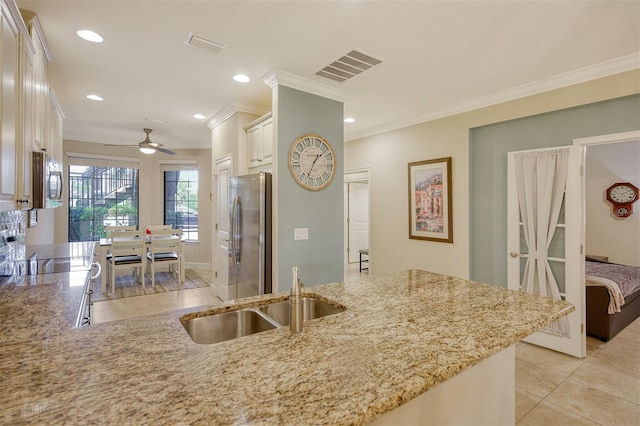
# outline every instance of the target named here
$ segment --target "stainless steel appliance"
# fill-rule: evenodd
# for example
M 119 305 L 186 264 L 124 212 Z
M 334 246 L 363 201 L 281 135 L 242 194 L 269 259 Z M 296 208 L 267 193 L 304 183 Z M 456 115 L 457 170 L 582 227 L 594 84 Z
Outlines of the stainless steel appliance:
M 32 159 L 32 185 L 33 209 L 52 208 L 61 206 L 62 202 L 62 191 L 63 185 L 62 168 L 54 159 L 45 152 L 33 152 Z
M 271 189 L 272 177 L 270 173 L 260 172 L 260 173 L 241 176 L 231 177 L 229 185 L 230 215 L 229 236 L 229 263 L 228 284 L 230 296 L 237 299 L 272 292 L 271 212 L 272 208 Z

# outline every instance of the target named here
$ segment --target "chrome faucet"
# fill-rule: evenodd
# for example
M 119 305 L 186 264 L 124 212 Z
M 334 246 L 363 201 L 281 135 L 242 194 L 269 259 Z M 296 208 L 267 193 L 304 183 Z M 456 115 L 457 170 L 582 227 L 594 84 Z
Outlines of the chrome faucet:
M 294 333 L 298 333 L 302 331 L 303 323 L 303 304 L 301 290 L 303 284 L 298 275 L 298 268 L 294 266 L 292 269 L 293 273 L 293 280 L 290 293 L 289 304 L 289 310 L 290 332 Z

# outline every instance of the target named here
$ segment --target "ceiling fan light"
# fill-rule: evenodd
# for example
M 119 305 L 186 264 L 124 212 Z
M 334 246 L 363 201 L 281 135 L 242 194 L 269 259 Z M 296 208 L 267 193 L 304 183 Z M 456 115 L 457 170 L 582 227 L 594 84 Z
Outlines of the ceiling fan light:
M 156 149 L 152 147 L 146 146 L 141 146 L 139 149 L 142 153 L 147 154 L 152 154 L 156 152 Z

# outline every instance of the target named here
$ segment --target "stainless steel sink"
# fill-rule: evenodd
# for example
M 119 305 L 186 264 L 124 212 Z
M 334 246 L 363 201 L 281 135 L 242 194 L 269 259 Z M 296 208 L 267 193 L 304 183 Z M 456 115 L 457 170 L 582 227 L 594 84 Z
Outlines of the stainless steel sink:
M 302 298 L 303 304 L 303 315 L 304 321 L 310 320 L 343 312 L 345 308 L 335 306 L 316 298 L 308 297 Z M 283 326 L 289 326 L 289 301 L 283 301 L 261 306 L 258 309 L 263 312 Z
M 201 344 L 213 344 L 264 331 L 289 326 L 289 300 L 276 302 L 254 308 L 245 309 L 199 317 L 183 321 L 183 325 L 193 342 Z M 303 316 L 305 321 L 343 312 L 345 308 L 336 306 L 313 297 L 302 298 L 303 304 Z
M 183 323 L 187 332 L 195 343 L 206 344 L 217 343 L 260 332 L 277 328 L 279 325 L 275 323 L 267 317 L 256 310 L 245 309 L 190 319 Z

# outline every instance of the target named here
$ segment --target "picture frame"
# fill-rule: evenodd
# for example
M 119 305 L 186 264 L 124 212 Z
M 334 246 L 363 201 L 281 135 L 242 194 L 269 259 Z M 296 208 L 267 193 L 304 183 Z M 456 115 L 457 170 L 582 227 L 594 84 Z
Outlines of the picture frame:
M 453 243 L 453 214 L 452 191 L 452 157 L 446 157 L 429 160 L 408 163 L 409 216 L 409 238 L 414 239 L 448 243 Z

